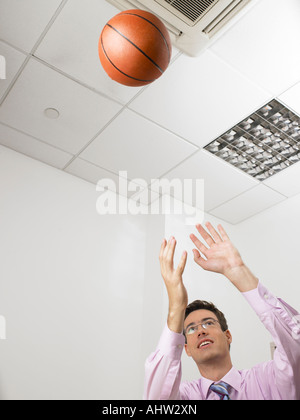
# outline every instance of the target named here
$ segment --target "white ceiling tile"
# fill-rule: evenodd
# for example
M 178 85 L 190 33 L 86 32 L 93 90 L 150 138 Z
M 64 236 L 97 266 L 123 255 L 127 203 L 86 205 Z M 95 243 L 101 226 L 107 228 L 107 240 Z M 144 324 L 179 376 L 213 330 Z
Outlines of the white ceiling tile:
M 55 12 L 61 3 L 61 0 L 27 0 L 23 1 L 17 0 L 0 0 L 0 38 L 27 52 L 30 52 L 52 17 Z
M 87 148 L 80 156 L 91 162 L 116 173 L 120 171 L 127 171 L 129 179 L 141 178 L 149 183 L 152 179 L 156 179 L 196 151 L 196 147 L 188 143 L 153 123 L 129 110 L 124 110 Z
M 4 43 L 0 41 L 0 55 L 4 57 L 6 74 L 6 79 L 1 79 L 0 84 L 0 101 L 3 94 L 5 93 L 13 79 L 16 75 L 21 66 L 26 59 L 26 55 L 20 52 Z
M 271 177 L 262 183 L 272 188 L 282 194 L 288 197 L 291 197 L 295 195 L 300 193 L 300 163 L 298 162 L 281 172 Z
M 139 92 L 141 88 L 134 88 L 121 85 L 111 80 L 102 68 L 98 54 L 98 42 L 103 28 L 107 22 L 109 20 L 120 11 L 105 1 L 93 0 L 86 1 L 78 0 L 73 0 L 68 2 L 37 50 L 36 55 L 52 65 L 79 80 L 122 103 L 126 103 L 131 99 Z
M 300 80 L 300 57 L 299 51 L 300 28 L 299 22 L 300 12 L 300 2 L 295 0 L 260 0 L 242 19 L 211 47 L 213 51 L 238 70 L 276 96 Z
M 259 182 L 216 157 L 205 151 L 201 150 L 171 171 L 164 177 L 170 180 L 175 179 L 179 179 L 183 181 L 189 179 L 198 180 L 204 180 L 204 207 L 202 210 L 208 211 L 231 199 L 255 186 L 259 184 Z M 194 201 L 185 201 L 189 204 L 194 206 L 198 203 Z M 174 195 L 179 199 L 182 197 Z
M 69 173 L 84 179 L 87 181 L 96 185 L 100 179 L 108 178 L 113 180 L 117 185 L 118 181 L 118 175 L 108 171 L 82 159 L 76 158 L 65 170 L 65 172 Z
M 74 175 L 91 183 L 95 184 L 95 192 L 96 190 L 96 186 L 99 181 L 103 181 L 103 185 L 109 186 L 110 182 L 105 183 L 105 180 L 108 180 L 112 182 L 113 186 L 112 188 L 107 188 L 112 191 L 127 197 L 130 198 L 134 193 L 127 188 L 123 188 L 127 183 L 120 181 L 120 176 L 112 172 L 108 171 L 80 158 L 76 158 L 65 170 L 65 172 Z M 136 188 L 139 188 L 138 184 Z
M 7 124 L 70 153 L 75 154 L 80 151 L 121 108 L 121 106 L 83 87 L 79 84 L 56 72 L 32 58 L 27 65 L 0 109 L 0 121 Z M 43 111 L 47 108 L 56 108 L 60 113 L 60 117 L 55 120 L 46 118 Z
M 285 200 L 286 197 L 271 189 L 263 185 L 259 185 L 240 195 L 210 212 L 210 214 L 232 224 L 236 224 L 261 212 Z
M 298 83 L 284 93 L 284 94 L 280 95 L 278 99 L 283 103 L 290 109 L 299 115 L 300 115 L 300 83 Z
M 193 58 L 181 55 L 158 81 L 144 91 L 130 104 L 130 108 L 155 121 L 198 146 L 202 147 L 209 143 L 256 110 L 270 99 L 270 95 L 245 78 L 213 54 L 208 50 L 197 58 Z
M 29 136 L 4 125 L 0 123 L 0 144 L 21 153 L 57 168 L 62 169 L 72 157 L 72 155 L 47 144 Z

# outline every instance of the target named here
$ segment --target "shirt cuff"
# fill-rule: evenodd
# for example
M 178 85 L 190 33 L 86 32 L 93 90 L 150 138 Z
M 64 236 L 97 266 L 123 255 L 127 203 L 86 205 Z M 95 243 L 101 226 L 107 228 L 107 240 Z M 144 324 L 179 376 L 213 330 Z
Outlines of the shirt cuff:
M 166 324 L 162 334 L 159 341 L 158 348 L 161 351 L 166 355 L 167 355 L 175 359 L 180 359 L 182 354 L 183 349 L 185 342 L 185 338 L 183 334 L 176 333 L 170 330 L 167 324 Z
M 242 293 L 245 298 L 258 315 L 262 315 L 262 314 L 267 312 L 278 306 L 279 301 L 273 294 L 269 292 L 265 286 L 259 281 L 258 287 L 250 291 Z

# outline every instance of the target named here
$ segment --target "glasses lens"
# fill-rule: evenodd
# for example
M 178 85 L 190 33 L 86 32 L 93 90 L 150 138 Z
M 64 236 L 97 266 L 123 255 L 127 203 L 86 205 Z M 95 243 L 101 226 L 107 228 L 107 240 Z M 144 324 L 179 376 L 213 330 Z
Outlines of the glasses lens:
M 206 322 L 204 323 L 206 324 L 202 324 L 204 328 L 208 329 L 209 328 L 215 326 L 217 323 L 218 322 L 214 320 L 210 320 Z
M 190 326 L 186 331 L 186 335 L 191 335 L 195 333 L 198 329 L 199 326 L 202 326 L 202 328 L 207 329 L 211 328 L 209 327 L 214 327 L 219 322 L 216 320 L 210 319 L 212 320 L 207 320 L 206 322 L 197 324 L 197 325 Z
M 191 326 L 193 327 L 189 327 L 186 332 L 187 335 L 191 335 L 192 334 L 197 330 L 197 326 Z

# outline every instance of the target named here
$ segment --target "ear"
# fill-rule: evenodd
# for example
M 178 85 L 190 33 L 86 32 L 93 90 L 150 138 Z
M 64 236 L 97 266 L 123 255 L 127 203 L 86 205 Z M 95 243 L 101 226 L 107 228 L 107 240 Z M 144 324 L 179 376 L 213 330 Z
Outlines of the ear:
M 228 341 L 229 346 L 232 342 L 232 336 L 229 330 L 226 330 L 225 333 L 226 337 Z
M 191 357 L 191 353 L 187 344 L 183 345 L 185 346 L 185 350 L 187 355 L 189 356 L 187 357 Z

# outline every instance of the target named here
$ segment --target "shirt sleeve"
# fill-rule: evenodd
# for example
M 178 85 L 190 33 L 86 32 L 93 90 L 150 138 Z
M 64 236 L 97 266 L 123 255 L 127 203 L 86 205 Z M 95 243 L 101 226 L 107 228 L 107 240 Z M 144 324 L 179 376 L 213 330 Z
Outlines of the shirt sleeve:
M 185 341 L 185 339 L 183 335 L 171 331 L 166 324 L 166 325 L 160 338 L 156 351 L 154 352 L 147 358 L 145 366 L 145 379 L 143 400 L 176 400 L 180 399 L 180 393 L 179 389 L 182 375 L 181 366 L 181 357 Z
M 274 360 L 268 364 L 268 369 L 263 371 L 261 377 L 262 385 L 269 390 L 270 397 L 285 399 L 300 399 L 300 314 L 281 299 L 276 297 L 271 293 L 259 282 L 258 288 L 243 294 L 246 299 L 272 336 L 276 346 L 274 356 Z

